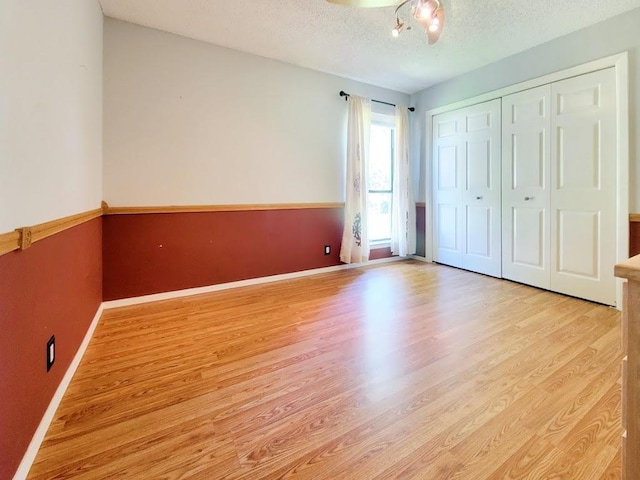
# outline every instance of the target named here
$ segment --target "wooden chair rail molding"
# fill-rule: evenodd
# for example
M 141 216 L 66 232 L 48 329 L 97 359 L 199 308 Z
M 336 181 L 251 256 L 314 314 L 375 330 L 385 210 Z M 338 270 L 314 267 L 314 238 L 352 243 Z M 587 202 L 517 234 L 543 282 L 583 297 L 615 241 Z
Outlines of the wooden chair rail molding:
M 135 206 L 111 207 L 105 202 L 103 202 L 103 210 L 106 215 L 127 214 L 178 213 L 222 212 L 249 211 L 280 210 L 305 209 L 336 208 L 340 208 L 344 207 L 344 202 L 330 203 L 294 203 L 272 204 L 235 204 L 229 205 L 195 205 L 173 206 Z
M 629 221 L 632 222 L 640 222 L 640 213 L 631 213 L 629 216 Z
M 32 243 L 43 239 L 103 215 L 122 214 L 167 213 L 214 212 L 235 211 L 268 210 L 327 208 L 343 208 L 345 203 L 311 203 L 231 205 L 198 205 L 176 206 L 126 207 L 110 207 L 104 200 L 100 208 L 69 216 L 32 226 L 27 226 L 0 235 L 0 256 L 16 250 L 28 248 Z
M 0 255 L 2 255 L 18 249 L 20 248 L 20 240 L 21 234 L 17 229 L 16 231 L 3 234 L 0 234 Z
M 0 234 L 0 256 L 16 250 L 28 248 L 32 243 L 43 239 L 103 215 L 132 214 L 167 213 L 227 212 L 305 209 L 336 208 L 344 208 L 344 202 L 310 203 L 255 204 L 215 205 L 156 206 L 138 206 L 110 207 L 104 200 L 100 208 L 54 220 L 36 225 L 23 227 L 11 232 Z M 640 214 L 630 214 L 630 221 L 640 222 Z M 425 207 L 425 202 L 416 202 L 416 207 Z
M 44 239 L 53 235 L 96 218 L 102 216 L 103 212 L 102 208 L 96 209 L 31 226 L 26 226 L 4 234 L 0 234 L 0 256 L 19 249 L 23 250 L 27 248 L 33 243 Z

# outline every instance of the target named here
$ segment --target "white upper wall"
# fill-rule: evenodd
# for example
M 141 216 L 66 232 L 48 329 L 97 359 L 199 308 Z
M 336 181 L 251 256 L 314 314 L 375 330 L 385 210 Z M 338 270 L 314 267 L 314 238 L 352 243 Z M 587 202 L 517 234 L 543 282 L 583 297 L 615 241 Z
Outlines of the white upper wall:
M 100 207 L 102 195 L 102 39 L 103 19 L 98 0 L 2 0 L 0 19 L 0 235 L 22 226 L 31 225 Z
M 112 19 L 105 18 L 104 95 L 104 199 L 112 206 L 339 202 L 344 200 L 344 165 L 347 104 L 338 94 L 340 90 L 393 103 L 409 104 L 407 95 L 268 59 L 251 55 Z
M 640 124 L 637 119 L 640 108 L 640 36 L 638 28 L 640 24 L 640 9 L 636 9 L 611 19 L 552 41 L 430 88 L 411 96 L 416 107 L 412 146 L 415 152 L 419 152 L 419 161 L 416 154 L 414 158 L 416 164 L 425 165 L 426 159 L 425 145 L 426 111 L 438 107 L 575 66 L 624 51 L 629 51 L 630 135 L 630 212 L 640 212 L 640 196 L 636 190 L 640 182 L 640 169 L 637 164 L 637 154 L 640 150 Z M 422 168 L 418 198 L 424 201 L 424 170 Z

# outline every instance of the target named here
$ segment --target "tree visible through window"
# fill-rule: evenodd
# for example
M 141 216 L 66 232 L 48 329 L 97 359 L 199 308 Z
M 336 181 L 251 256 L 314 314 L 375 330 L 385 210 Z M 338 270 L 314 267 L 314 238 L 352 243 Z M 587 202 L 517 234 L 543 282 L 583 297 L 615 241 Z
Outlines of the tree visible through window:
M 393 167 L 394 129 L 390 125 L 381 123 L 372 123 L 370 131 L 370 149 L 368 173 L 368 206 L 367 217 L 369 238 L 371 242 L 380 242 L 391 239 L 391 221 L 393 177 Z

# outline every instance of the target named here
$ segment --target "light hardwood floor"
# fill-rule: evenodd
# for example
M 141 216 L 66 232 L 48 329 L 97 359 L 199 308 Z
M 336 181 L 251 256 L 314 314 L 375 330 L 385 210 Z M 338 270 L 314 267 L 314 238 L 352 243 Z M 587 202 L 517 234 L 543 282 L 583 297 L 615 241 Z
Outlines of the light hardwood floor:
M 135 479 L 394 479 L 620 479 L 620 315 L 615 309 L 455 269 L 416 262 L 395 263 L 106 311 L 43 443 L 28 478 Z

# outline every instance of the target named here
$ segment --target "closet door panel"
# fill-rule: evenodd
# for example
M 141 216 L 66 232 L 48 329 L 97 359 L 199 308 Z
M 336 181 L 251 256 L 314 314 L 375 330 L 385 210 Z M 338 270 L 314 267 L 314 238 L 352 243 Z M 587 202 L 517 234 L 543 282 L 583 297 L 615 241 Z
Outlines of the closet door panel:
M 598 279 L 600 272 L 599 259 L 601 251 L 599 238 L 600 226 L 600 216 L 598 211 L 579 211 L 557 210 L 557 249 L 558 255 L 556 271 L 560 273 L 591 279 Z
M 435 116 L 433 126 L 433 141 L 434 243 L 434 261 L 494 276 L 501 276 L 501 188 L 500 99 Z
M 615 304 L 615 280 L 613 274 L 616 250 L 616 134 L 615 99 L 615 75 L 612 68 L 557 82 L 552 87 L 553 108 L 552 125 L 552 140 L 554 144 L 551 160 L 552 184 L 552 206 L 551 243 L 552 251 L 551 288 L 557 291 L 611 305 Z
M 510 177 L 510 185 L 513 190 L 529 191 L 531 194 L 543 192 L 546 187 L 546 174 L 548 170 L 548 166 L 544 163 L 548 161 L 547 150 L 547 129 L 539 127 L 532 132 L 522 131 L 511 131 L 511 164 L 512 174 Z
M 512 239 L 512 253 L 511 262 L 517 266 L 530 269 L 537 269 L 542 273 L 545 269 L 545 254 L 547 250 L 546 245 L 546 231 L 545 227 L 546 221 L 544 208 L 522 208 L 514 207 L 512 210 L 512 215 L 510 219 L 513 232 Z
M 550 223 L 549 214 L 550 192 L 550 171 L 549 167 L 550 149 L 550 109 L 551 87 L 547 85 L 504 97 L 502 109 L 502 154 L 503 158 L 502 177 L 502 215 L 503 219 L 502 238 L 502 269 L 504 278 L 548 289 L 550 285 Z
M 489 275 L 500 277 L 502 272 L 501 267 L 501 147 L 500 143 L 501 125 L 501 102 L 499 99 L 470 107 L 464 110 L 465 126 L 465 133 L 463 137 L 465 152 L 465 167 L 462 200 L 464 211 L 464 238 L 463 267 L 469 270 Z
M 434 175 L 433 180 L 434 202 L 434 212 L 433 259 L 437 262 L 462 268 L 463 242 L 462 219 L 462 187 L 461 183 L 463 159 L 461 157 L 461 135 L 464 127 L 462 119 L 459 113 L 453 112 L 434 117 L 433 132 L 434 145 L 433 149 Z
M 467 205 L 465 218 L 466 222 L 465 229 L 466 234 L 465 251 L 465 256 L 474 256 L 486 259 L 490 259 L 492 253 L 491 249 L 492 237 L 491 227 L 492 213 L 492 209 L 485 206 L 479 206 Z

